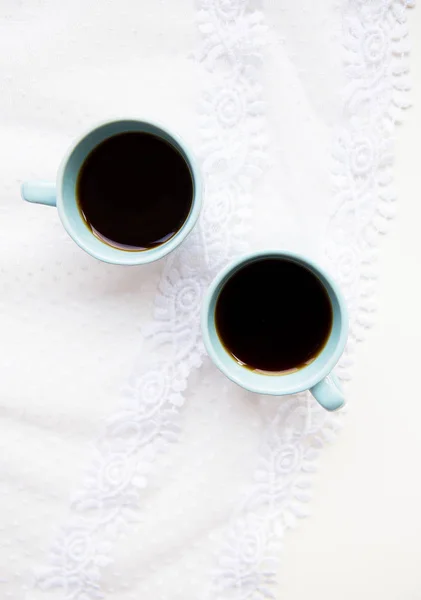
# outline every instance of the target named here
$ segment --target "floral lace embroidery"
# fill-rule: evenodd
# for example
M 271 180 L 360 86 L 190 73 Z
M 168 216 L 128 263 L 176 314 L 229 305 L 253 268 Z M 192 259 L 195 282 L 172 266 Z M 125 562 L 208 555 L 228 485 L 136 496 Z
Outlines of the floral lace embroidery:
M 348 347 L 338 367 L 341 379 L 350 379 L 355 344 L 364 338 L 366 329 L 372 324 L 376 273 L 377 244 L 393 216 L 396 197 L 393 187 L 393 141 L 395 124 L 401 120 L 402 110 L 409 106 L 409 87 L 408 29 L 405 10 L 414 3 L 402 0 L 344 0 L 345 65 L 348 81 L 344 114 L 345 125 L 336 135 L 333 154 L 334 166 L 335 205 L 329 222 L 325 245 L 326 261 L 344 291 L 350 310 L 351 327 Z M 283 399 L 275 413 L 268 416 L 252 489 L 242 500 L 224 537 L 223 546 L 215 560 L 217 566 L 209 587 L 203 596 L 208 600 L 254 600 L 273 599 L 282 541 L 287 530 L 295 525 L 297 519 L 307 515 L 307 502 L 311 499 L 312 473 L 316 470 L 319 453 L 325 443 L 332 440 L 341 424 L 340 415 L 328 413 L 319 407 L 308 392 Z M 260 405 L 265 415 L 264 399 Z
M 104 432 L 96 444 L 96 456 L 82 488 L 73 498 L 70 520 L 52 547 L 48 567 L 36 571 L 36 584 L 41 590 L 61 589 L 66 600 L 96 600 L 104 597 L 101 587 L 101 570 L 111 561 L 112 541 L 122 528 L 136 518 L 155 457 L 179 438 L 179 412 L 184 403 L 188 377 L 192 369 L 201 365 L 204 351 L 201 339 L 199 313 L 202 296 L 213 276 L 232 256 L 243 251 L 250 211 L 249 196 L 254 180 L 260 175 L 266 160 L 266 135 L 263 116 L 264 107 L 259 79 L 262 40 L 265 29 L 261 12 L 250 8 L 247 0 L 198 0 L 198 25 L 203 37 L 198 59 L 206 72 L 205 87 L 200 105 L 201 158 L 206 190 L 206 200 L 199 225 L 184 245 L 167 260 L 155 299 L 154 322 L 144 332 L 157 352 L 163 357 L 147 362 L 140 374 L 134 374 L 125 391 L 125 403 L 119 412 L 108 419 Z
M 332 270 L 340 282 L 350 310 L 351 327 L 348 345 L 340 367 L 342 378 L 350 378 L 355 343 L 364 339 L 367 329 L 372 325 L 375 309 L 375 281 L 379 236 L 386 232 L 395 213 L 396 193 L 393 186 L 394 142 L 394 126 L 401 121 L 404 109 L 409 108 L 409 44 L 406 8 L 413 4 L 404 0 L 386 0 L 366 1 L 349 2 L 344 21 L 345 35 L 345 66 L 348 77 L 347 99 L 344 109 L 347 125 L 337 135 L 334 148 L 334 182 L 337 190 L 336 205 L 330 220 L 327 236 L 326 251 Z

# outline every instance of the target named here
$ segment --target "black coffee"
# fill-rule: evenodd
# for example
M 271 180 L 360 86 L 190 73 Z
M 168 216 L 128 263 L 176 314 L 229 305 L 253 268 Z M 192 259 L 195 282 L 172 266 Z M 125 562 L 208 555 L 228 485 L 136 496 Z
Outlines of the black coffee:
M 77 196 L 80 209 L 88 225 L 96 236 L 109 245 L 128 250 L 142 250 L 157 246 L 168 240 L 182 227 L 190 212 L 193 198 L 193 182 L 189 167 L 182 155 L 170 144 L 154 135 L 137 132 L 128 132 L 113 136 L 101 143 L 89 154 L 81 168 L 77 184 Z
M 222 289 L 217 299 L 215 317 L 217 331 L 223 345 L 239 363 L 253 370 L 272 372 L 284 372 L 301 368 L 316 358 L 325 345 L 331 332 L 333 316 L 331 303 L 327 292 L 317 277 L 309 270 L 292 261 L 272 258 L 255 261 L 245 266 L 232 276 Z

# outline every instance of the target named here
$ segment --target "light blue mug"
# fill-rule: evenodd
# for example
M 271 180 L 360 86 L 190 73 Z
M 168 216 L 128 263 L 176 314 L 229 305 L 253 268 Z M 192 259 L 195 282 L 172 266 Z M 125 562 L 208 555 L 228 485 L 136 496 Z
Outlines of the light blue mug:
M 229 379 L 246 389 L 256 393 L 280 396 L 310 390 L 321 406 L 330 411 L 340 409 L 345 403 L 344 395 L 339 380 L 332 371 L 337 363 L 345 347 L 348 331 L 348 320 L 346 306 L 341 293 L 335 282 L 318 266 L 306 258 L 288 251 L 262 251 L 239 258 L 220 272 L 210 286 L 203 303 L 201 320 L 204 343 L 208 353 L 215 364 Z M 242 365 L 227 351 L 219 337 L 215 324 L 215 309 L 219 294 L 226 283 L 236 272 L 248 264 L 266 258 L 277 258 L 295 262 L 311 271 L 323 285 L 329 296 L 333 312 L 333 320 L 331 333 L 323 349 L 313 362 L 292 373 L 280 374 L 269 374 L 253 371 Z
M 38 181 L 24 183 L 21 190 L 23 198 L 28 202 L 56 206 L 63 225 L 68 233 L 79 246 L 94 257 L 105 262 L 122 265 L 140 265 L 160 259 L 179 246 L 193 228 L 199 216 L 202 200 L 202 186 L 200 172 L 195 159 L 177 135 L 160 125 L 140 120 L 128 119 L 127 120 L 109 121 L 100 124 L 83 135 L 73 143 L 64 158 L 59 169 L 56 183 Z M 191 210 L 184 224 L 170 239 L 158 246 L 148 249 L 136 251 L 129 251 L 110 246 L 95 236 L 87 225 L 79 209 L 76 196 L 77 179 L 81 168 L 88 155 L 102 142 L 108 138 L 118 134 L 132 131 L 152 134 L 168 142 L 183 156 L 190 170 L 193 184 L 193 196 Z

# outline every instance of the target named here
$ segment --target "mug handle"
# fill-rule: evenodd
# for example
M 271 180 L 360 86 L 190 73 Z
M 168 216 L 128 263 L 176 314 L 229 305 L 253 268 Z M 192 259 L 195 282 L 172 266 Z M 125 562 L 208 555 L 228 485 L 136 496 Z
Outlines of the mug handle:
M 23 199 L 29 202 L 52 206 L 56 206 L 56 188 L 55 183 L 40 181 L 30 181 L 22 184 L 21 189 L 21 194 Z
M 338 378 L 334 373 L 331 373 L 310 389 L 311 392 L 319 404 L 328 411 L 335 411 L 341 408 L 345 405 L 345 398 L 343 393 L 342 386 Z

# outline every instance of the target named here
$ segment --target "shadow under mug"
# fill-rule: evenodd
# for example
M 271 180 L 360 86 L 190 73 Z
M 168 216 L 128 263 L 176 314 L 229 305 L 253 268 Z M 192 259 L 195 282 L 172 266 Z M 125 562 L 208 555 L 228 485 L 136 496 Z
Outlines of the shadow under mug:
M 151 122 L 129 119 L 104 122 L 90 130 L 75 141 L 66 154 L 59 169 L 56 183 L 38 181 L 23 183 L 21 190 L 23 199 L 29 202 L 57 207 L 62 224 L 68 233 L 81 248 L 94 257 L 108 263 L 123 265 L 136 265 L 145 264 L 160 259 L 179 246 L 193 228 L 199 216 L 202 200 L 202 186 L 200 172 L 195 160 L 179 137 L 164 127 Z M 80 170 L 87 156 L 103 141 L 115 135 L 126 132 L 138 132 L 151 134 L 164 140 L 176 149 L 186 162 L 191 172 L 193 187 L 192 205 L 188 217 L 180 229 L 167 241 L 158 246 L 148 249 L 136 251 L 129 251 L 110 246 L 95 236 L 87 225 L 79 209 L 76 194 L 77 181 Z
M 339 359 L 345 347 L 348 331 L 348 320 L 346 306 L 341 293 L 335 282 L 318 266 L 309 260 L 294 253 L 283 251 L 263 251 L 244 256 L 233 262 L 220 272 L 210 286 L 204 299 L 201 320 L 204 343 L 210 357 L 218 368 L 232 381 L 250 391 L 261 394 L 280 396 L 287 395 L 309 390 L 320 404 L 330 412 L 342 407 L 345 401 L 341 385 L 337 377 L 332 371 Z M 313 362 L 292 373 L 280 374 L 266 374 L 253 371 L 239 364 L 222 343 L 217 332 L 215 322 L 215 309 L 219 294 L 226 283 L 235 273 L 247 264 L 266 258 L 283 259 L 295 262 L 311 271 L 323 285 L 329 296 L 333 313 L 332 330 L 323 349 Z

